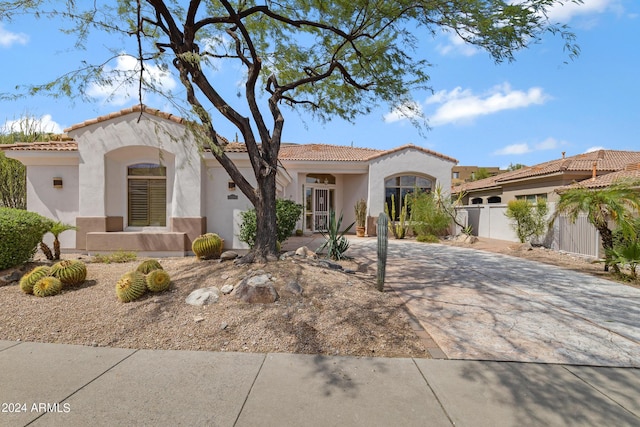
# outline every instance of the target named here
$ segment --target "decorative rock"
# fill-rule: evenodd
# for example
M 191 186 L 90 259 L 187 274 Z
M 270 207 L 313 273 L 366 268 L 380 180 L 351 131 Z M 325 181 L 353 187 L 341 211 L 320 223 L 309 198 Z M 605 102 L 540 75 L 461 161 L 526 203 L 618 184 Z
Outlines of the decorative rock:
M 206 288 L 198 289 L 194 291 L 186 298 L 185 302 L 190 305 L 199 306 L 206 305 L 218 302 L 219 298 L 220 291 L 215 287 L 210 287 Z
M 454 240 L 457 242 L 462 243 L 467 243 L 471 244 L 475 243 L 479 240 L 476 236 L 464 234 L 459 234 L 461 235 L 456 236 Z
M 299 283 L 295 280 L 291 280 L 293 281 L 288 282 L 286 286 L 285 287 L 285 291 L 289 292 L 295 295 L 300 295 L 303 293 L 303 289 Z
M 308 247 L 304 246 L 302 246 L 295 251 L 295 255 L 306 258 L 310 258 L 315 259 L 317 258 L 317 254 L 309 249 Z
M 332 269 L 336 270 L 340 270 L 343 268 L 340 264 L 333 262 L 329 260 L 322 260 L 318 262 L 319 265 L 323 267 Z
M 0 286 L 4 286 L 13 284 L 14 283 L 19 281 L 23 275 L 24 272 L 20 269 L 12 269 L 14 270 L 5 275 L 1 276 L 0 277 Z
M 201 322 L 205 320 L 205 318 L 201 316 L 196 316 L 195 318 L 194 316 L 194 321 L 197 323 Z
M 226 330 L 228 328 L 228 324 L 226 322 L 222 322 L 220 326 L 220 330 Z M 226 341 L 224 345 L 228 345 L 228 341 L 227 343 Z
M 233 285 L 224 285 L 220 290 L 222 293 L 226 295 L 231 293 L 233 291 L 234 287 Z
M 266 275 L 261 275 L 242 280 L 239 285 L 235 288 L 234 294 L 236 297 L 244 302 L 251 303 L 261 303 L 259 304 L 273 303 L 278 300 L 279 296 L 275 288 Z
M 233 251 L 226 251 L 222 253 L 220 257 L 220 260 L 223 261 L 233 260 L 239 257 L 239 255 L 237 252 Z

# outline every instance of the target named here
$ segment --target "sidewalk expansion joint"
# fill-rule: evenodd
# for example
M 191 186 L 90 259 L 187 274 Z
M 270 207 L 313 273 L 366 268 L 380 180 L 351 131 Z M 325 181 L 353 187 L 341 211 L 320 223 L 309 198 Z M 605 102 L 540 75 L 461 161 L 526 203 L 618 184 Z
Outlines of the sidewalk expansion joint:
M 455 422 L 454 422 L 444 406 L 441 401 L 439 397 L 428 381 L 424 373 L 420 368 L 416 362 L 414 357 L 412 359 L 413 363 L 423 379 L 425 383 L 435 398 L 443 412 L 449 421 L 452 426 L 455 426 Z
M 236 426 L 241 415 L 247 402 L 256 382 L 262 370 L 264 364 L 269 353 L 265 353 L 263 359 L 257 372 L 253 380 L 249 389 L 235 420 L 233 424 L 234 427 Z

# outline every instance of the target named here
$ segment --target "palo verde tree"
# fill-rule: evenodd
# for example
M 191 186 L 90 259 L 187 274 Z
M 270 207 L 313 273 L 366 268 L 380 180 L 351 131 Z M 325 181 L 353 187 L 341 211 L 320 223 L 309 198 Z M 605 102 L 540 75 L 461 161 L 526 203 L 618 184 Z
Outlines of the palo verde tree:
M 566 0 L 404 0 L 384 1 L 362 0 L 285 0 L 281 1 L 225 0 L 121 0 L 73 1 L 18 0 L 0 3 L 0 15 L 7 19 L 18 13 L 31 13 L 65 21 L 65 30 L 77 37 L 79 48 L 90 33 L 98 31 L 134 38 L 138 52 L 126 52 L 139 60 L 136 72 L 141 92 L 158 89 L 144 71 L 151 63 L 176 72 L 184 89 L 184 98 L 201 139 L 256 209 L 257 219 L 256 243 L 246 260 L 271 258 L 276 252 L 276 174 L 286 111 L 296 110 L 322 120 L 338 117 L 351 121 L 382 103 L 407 112 L 408 118 L 415 117 L 411 93 L 416 88 L 428 88 L 428 62 L 421 42 L 443 31 L 453 32 L 469 43 L 487 51 L 495 62 L 512 61 L 516 52 L 540 41 L 546 32 L 561 35 L 572 56 L 578 53 L 573 36 L 564 26 L 548 21 L 547 12 Z M 31 87 L 31 92 L 44 89 L 57 94 L 86 94 L 88 85 L 96 80 L 112 84 L 116 79 L 137 78 L 133 75 L 112 76 L 105 72 L 104 64 L 81 64 L 78 69 L 53 82 Z M 217 138 L 220 121 L 230 122 L 236 127 L 246 145 L 256 184 L 252 185 L 225 154 L 222 140 Z M 224 97 L 224 87 L 207 62 L 234 62 L 242 71 L 244 85 L 236 97 Z M 413 121 L 424 126 L 423 120 Z

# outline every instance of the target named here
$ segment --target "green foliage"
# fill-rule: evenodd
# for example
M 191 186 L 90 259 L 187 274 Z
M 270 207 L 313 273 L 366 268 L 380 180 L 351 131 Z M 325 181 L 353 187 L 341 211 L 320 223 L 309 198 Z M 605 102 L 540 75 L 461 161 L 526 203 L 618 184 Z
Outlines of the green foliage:
M 59 260 L 61 252 L 59 236 L 62 232 L 70 230 L 77 230 L 77 227 L 73 226 L 74 225 L 65 224 L 59 221 L 54 222 L 52 221 L 48 230 L 54 237 L 53 247 L 54 245 L 54 252 L 52 253 L 49 247 L 42 241 L 39 246 L 47 258 L 47 259 L 52 260 Z
M 219 258 L 222 252 L 223 246 L 223 242 L 219 235 L 212 233 L 206 233 L 193 240 L 192 245 L 192 250 L 198 259 L 212 259 Z
M 144 261 L 140 263 L 136 270 L 137 271 L 146 274 L 150 273 L 151 271 L 164 269 L 163 268 L 159 262 L 155 259 L 150 259 Z
M 38 280 L 33 287 L 33 294 L 37 296 L 42 297 L 52 296 L 60 293 L 62 289 L 62 282 L 58 278 L 51 276 L 47 276 Z
M 49 226 L 50 220 L 35 213 L 13 208 L 0 208 L 0 270 L 2 270 L 29 261 L 36 252 L 38 245 Z
M 359 227 L 365 227 L 366 223 L 367 211 L 367 205 L 365 199 L 361 199 L 356 202 L 354 208 L 355 212 L 356 224 Z
M 525 200 L 512 200 L 508 202 L 505 216 L 513 221 L 512 226 L 517 236 L 521 243 L 526 242 L 533 238 L 537 238 L 543 235 L 546 230 L 546 216 L 548 212 L 546 201 L 540 200 L 535 205 Z
M 412 228 L 418 239 L 431 239 L 427 236 L 436 236 L 443 235 L 447 230 L 451 223 L 451 217 L 441 204 L 440 204 L 436 194 L 418 191 L 414 193 L 412 202 L 411 217 Z
M 86 266 L 83 262 L 76 260 L 64 260 L 54 264 L 51 268 L 51 275 L 61 280 L 62 283 L 66 285 L 77 285 L 83 283 L 87 275 L 87 270 Z
M 385 213 L 389 219 L 389 229 L 396 239 L 404 239 L 409 227 L 407 223 L 406 224 L 409 208 L 410 195 L 406 193 L 398 216 L 398 220 L 396 220 L 395 195 L 391 194 L 391 213 L 389 213 L 389 208 L 387 203 L 385 203 Z
M 355 222 L 351 224 L 343 230 L 341 232 L 343 216 L 342 212 L 337 222 L 335 216 L 335 211 L 331 210 L 329 213 L 329 222 L 327 232 L 321 232 L 325 240 L 324 244 L 316 251 L 321 252 L 325 249 L 327 250 L 326 257 L 336 260 L 344 259 L 344 254 L 350 246 L 349 242 L 345 235 L 354 226 Z
M 513 171 L 526 167 L 526 165 L 518 163 L 514 164 L 512 163 L 511 162 L 507 168 L 507 171 Z
M 276 227 L 277 231 L 276 238 L 278 243 L 283 243 L 291 236 L 295 229 L 296 222 L 301 218 L 303 206 L 290 200 L 284 199 L 276 199 Z M 251 209 L 246 211 L 242 212 L 242 222 L 238 236 L 239 240 L 246 243 L 253 249 L 256 241 L 257 227 L 257 218 L 255 209 Z
M 120 250 L 109 254 L 96 254 L 93 258 L 93 262 L 98 263 L 103 263 L 107 264 L 116 263 L 125 263 L 137 260 L 137 255 L 135 252 L 125 251 Z
M 46 266 L 39 266 L 24 274 L 19 283 L 20 288 L 23 292 L 28 294 L 32 294 L 34 285 L 42 278 L 51 275 L 51 271 L 50 267 Z
M 482 167 L 480 168 L 479 168 L 473 173 L 471 181 L 476 181 L 487 178 L 491 176 L 489 172 L 486 168 Z
M 607 258 L 612 266 L 628 266 L 631 272 L 630 276 L 632 280 L 637 280 L 637 267 L 640 263 L 640 217 L 634 217 L 629 223 L 627 227 L 619 227 L 614 230 L 613 235 L 613 240 L 614 244 L 613 248 L 606 251 Z
M 165 271 L 161 269 L 157 269 L 152 271 L 147 274 L 145 279 L 146 281 L 147 289 L 153 292 L 162 292 L 168 289 L 170 285 L 171 280 L 169 274 Z
M 608 187 L 600 189 L 574 188 L 562 192 L 550 224 L 560 215 L 565 215 L 574 223 L 580 213 L 586 213 L 589 221 L 599 232 L 601 237 L 606 259 L 604 268 L 606 272 L 611 263 L 609 257 L 614 245 L 613 232 L 609 225 L 611 223 L 615 224 L 628 234 L 633 225 L 632 218 L 640 211 L 640 192 L 636 191 L 640 185 L 640 181 L 631 181 L 625 180 L 614 183 Z
M 425 234 L 423 235 L 419 235 L 415 238 L 418 242 L 427 243 L 439 243 L 440 239 L 436 236 L 431 234 Z
M 145 276 L 141 273 L 136 271 L 132 271 L 124 274 L 117 282 L 115 288 L 118 299 L 123 302 L 130 302 L 139 298 L 145 294 L 147 287 Z

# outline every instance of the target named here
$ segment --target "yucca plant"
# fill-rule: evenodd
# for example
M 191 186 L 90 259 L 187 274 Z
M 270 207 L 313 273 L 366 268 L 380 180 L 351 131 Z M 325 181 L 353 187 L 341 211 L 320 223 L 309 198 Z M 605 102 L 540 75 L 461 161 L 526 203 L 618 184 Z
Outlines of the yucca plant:
M 326 257 L 336 260 L 344 259 L 344 254 L 349 247 L 349 242 L 345 235 L 354 226 L 355 222 L 352 223 L 342 231 L 340 231 L 343 218 L 342 212 L 337 222 L 335 216 L 335 211 L 331 210 L 329 213 L 329 222 L 326 232 L 321 232 L 324 238 L 326 239 L 324 244 L 316 252 L 322 252 L 326 247 L 327 251 Z

